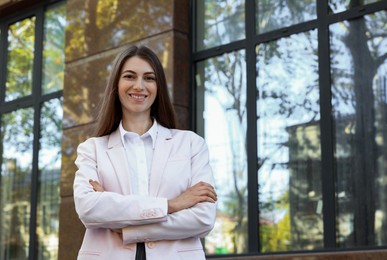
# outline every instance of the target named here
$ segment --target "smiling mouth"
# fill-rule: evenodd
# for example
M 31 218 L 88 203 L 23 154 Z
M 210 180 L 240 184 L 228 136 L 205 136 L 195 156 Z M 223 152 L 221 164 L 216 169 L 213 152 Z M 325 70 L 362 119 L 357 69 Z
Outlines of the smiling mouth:
M 147 97 L 147 95 L 143 95 L 133 94 L 129 94 L 129 96 L 136 100 L 140 100 L 138 101 L 143 100 Z

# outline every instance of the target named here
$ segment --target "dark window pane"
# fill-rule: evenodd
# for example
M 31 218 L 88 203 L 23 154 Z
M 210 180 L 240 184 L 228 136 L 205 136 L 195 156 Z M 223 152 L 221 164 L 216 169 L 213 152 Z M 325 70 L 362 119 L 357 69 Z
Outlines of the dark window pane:
M 335 13 L 344 11 L 351 8 L 380 1 L 382 0 L 329 0 L 329 3 L 330 11 Z
M 256 0 L 256 30 L 258 34 L 286 27 L 311 20 L 316 19 L 316 0 L 290 0 L 284 1 L 262 0 Z
M 6 93 L 5 100 L 9 101 L 32 94 L 32 82 L 33 66 L 35 35 L 35 16 L 15 23 L 9 26 L 8 33 L 8 45 L 7 66 Z
M 321 174 L 320 129 L 319 89 L 318 82 L 317 31 L 311 31 L 275 41 L 262 44 L 257 47 L 257 88 L 259 95 L 257 102 L 258 157 L 259 171 L 258 169 L 260 239 L 262 252 L 288 251 L 295 250 L 311 250 L 323 247 L 323 230 Z
M 197 22 L 196 26 L 197 30 L 196 41 L 196 49 L 201 50 L 206 49 L 245 38 L 245 5 L 243 0 L 205 0 L 196 2 L 197 10 L 196 16 Z
M 345 247 L 387 245 L 387 199 L 385 195 L 387 187 L 386 181 L 387 153 L 387 64 L 386 60 L 387 50 L 387 37 L 385 36 L 387 19 L 387 11 L 382 11 L 360 19 L 342 22 L 330 26 L 331 38 L 332 95 L 333 115 L 335 127 L 335 152 L 337 183 L 336 187 L 337 211 L 337 241 L 340 247 Z
M 245 51 L 238 51 L 217 57 L 198 63 L 196 68 L 197 74 L 196 78 L 198 102 L 198 123 L 208 143 L 211 163 L 216 181 L 217 194 L 222 199 L 218 201 L 218 218 L 214 229 L 205 240 L 206 254 L 224 254 L 247 253 L 247 171 L 246 138 L 246 76 Z
M 57 259 L 58 243 L 59 217 L 59 208 L 60 196 L 59 191 L 60 185 L 61 153 L 62 121 L 62 102 L 58 99 L 53 99 L 44 103 L 41 112 L 41 132 L 39 158 L 39 190 L 38 197 L 37 220 L 37 228 L 39 236 L 38 259 Z
M 44 36 L 43 57 L 42 93 L 45 94 L 63 89 L 64 67 L 64 53 L 65 21 L 66 23 L 65 17 L 66 5 L 61 5 L 61 6 L 48 10 L 45 15 L 45 21 L 44 28 L 45 32 Z
M 1 122 L 2 141 L 3 147 L 1 170 L 1 199 L 0 204 L 2 210 L 0 217 L 1 230 L 0 235 L 1 239 L 0 244 L 0 259 L 8 260 L 15 259 L 21 260 L 28 259 L 29 235 L 30 206 L 32 163 L 33 125 L 33 108 L 22 109 L 3 115 Z

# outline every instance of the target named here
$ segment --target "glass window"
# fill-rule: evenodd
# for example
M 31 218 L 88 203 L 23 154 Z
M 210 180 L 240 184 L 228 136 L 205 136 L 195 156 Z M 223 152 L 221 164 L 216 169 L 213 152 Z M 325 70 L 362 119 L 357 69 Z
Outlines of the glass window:
M 258 158 L 259 168 L 258 172 L 260 240 L 262 252 L 298 250 L 309 250 L 323 247 L 323 230 L 321 176 L 320 130 L 319 123 L 320 119 L 317 50 L 317 32 L 314 30 L 257 46 L 257 88 L 259 95 L 257 102 Z
M 8 45 L 7 66 L 6 93 L 5 100 L 9 101 L 32 94 L 32 83 L 33 61 L 35 46 L 35 17 L 31 18 L 28 18 L 15 23 L 9 26 L 8 33 Z
M 359 19 L 337 23 L 330 26 L 331 39 L 332 87 L 332 101 L 335 130 L 335 154 L 337 182 L 336 189 L 337 211 L 337 243 L 342 247 L 387 245 L 387 213 L 386 186 L 387 148 L 386 144 L 387 136 L 387 64 L 386 60 L 387 50 L 387 38 L 385 34 L 387 18 L 387 11 L 382 11 Z
M 229 14 L 224 1 L 222 5 L 216 6 L 220 1 L 193 1 L 196 13 L 195 22 L 197 37 L 193 38 L 197 45 L 192 56 L 195 72 L 196 131 L 203 134 L 209 146 L 211 163 L 214 170 L 219 198 L 218 218 L 214 229 L 205 240 L 206 252 L 210 254 L 274 254 L 293 251 L 329 251 L 341 249 L 380 248 L 387 246 L 387 39 L 386 33 L 387 12 L 382 4 L 386 0 L 331 0 L 319 2 L 315 0 L 294 0 L 280 1 L 256 0 L 254 10 L 243 8 L 248 21 L 255 16 L 255 30 L 240 20 L 233 29 L 225 30 L 225 22 Z M 215 47 L 239 39 L 238 44 L 228 44 L 225 50 Z M 347 10 L 346 15 L 332 15 Z M 286 34 L 281 28 L 289 27 Z M 232 39 L 228 32 L 235 34 Z M 216 8 L 226 9 L 218 12 Z M 238 27 L 240 32 L 233 32 Z
M 66 6 L 61 4 L 61 6 L 54 8 L 49 9 L 45 14 L 44 32 L 43 59 L 42 91 L 44 95 L 45 94 L 64 89 L 63 88 L 64 68 L 64 63 L 65 25 L 66 21 L 65 18 Z
M 291 0 L 283 1 L 261 0 L 256 0 L 256 30 L 258 34 L 259 34 L 290 26 L 296 24 L 311 20 L 316 19 L 316 0 Z
M 201 106 L 199 110 L 198 122 L 200 123 L 209 147 L 210 159 L 216 181 L 218 197 L 222 198 L 218 203 L 218 217 L 214 229 L 205 240 L 206 254 L 219 254 L 242 253 L 247 252 L 247 175 L 246 142 L 246 75 L 245 51 L 239 51 L 206 60 L 197 64 L 196 82 Z
M 61 2 L 51 6 L 39 5 L 29 12 L 35 14 L 11 23 L 6 18 L 0 21 L 0 28 L 8 28 L 5 32 L 8 36 L 0 38 L 0 46 L 6 50 L 6 55 L 0 56 L 0 67 L 6 71 L 6 78 L 0 81 L 0 93 L 5 95 L 5 100 L 0 100 L 0 127 L 1 131 L 0 142 L 1 151 L 0 200 L 0 260 L 26 259 L 53 260 L 58 258 L 58 244 L 60 187 L 61 151 L 62 125 L 62 99 L 64 60 L 65 4 Z M 41 28 L 37 28 L 35 21 L 43 21 Z M 42 74 L 42 79 L 31 76 Z
M 34 112 L 32 108 L 26 108 L 2 115 L 1 126 L 1 130 L 2 136 L 1 140 L 2 144 L 1 185 L 1 232 L 0 255 L 1 259 L 28 259 L 30 212 L 30 197 L 32 172 L 33 134 L 34 122 L 33 118 Z
M 39 156 L 39 187 L 37 217 L 37 229 L 39 232 L 39 259 L 57 259 L 59 222 L 59 208 L 60 196 L 59 192 L 60 182 L 61 156 L 62 119 L 62 101 L 59 99 L 53 99 L 44 103 L 41 110 L 41 132 Z
M 196 8 L 197 6 L 196 16 L 198 22 L 197 26 L 196 45 L 196 50 L 202 50 L 239 40 L 245 38 L 245 9 L 244 0 L 201 0 L 197 2 Z
M 382 0 L 329 0 L 329 3 L 330 11 L 335 13 L 345 11 L 351 8 L 360 6 L 376 2 L 380 1 Z

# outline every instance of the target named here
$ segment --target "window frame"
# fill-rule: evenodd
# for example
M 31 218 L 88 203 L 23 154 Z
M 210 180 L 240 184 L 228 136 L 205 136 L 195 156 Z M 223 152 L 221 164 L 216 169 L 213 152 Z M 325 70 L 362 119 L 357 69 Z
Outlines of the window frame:
M 37 225 L 37 215 L 39 184 L 39 155 L 41 130 L 40 126 L 42 105 L 43 103 L 52 99 L 59 99 L 63 98 L 63 89 L 46 94 L 42 94 L 43 47 L 44 41 L 44 25 L 45 14 L 47 10 L 66 3 L 66 0 L 49 0 L 47 1 L 40 1 L 40 3 L 33 5 L 23 2 L 11 6 L 6 9 L 12 11 L 18 9 L 16 13 L 5 16 L 0 18 L 0 50 L 6 50 L 0 52 L 0 122 L 2 115 L 16 110 L 30 107 L 34 109 L 34 122 L 32 152 L 31 190 L 30 199 L 30 205 L 29 240 L 28 259 L 38 259 L 38 240 L 36 231 Z M 8 27 L 14 23 L 30 17 L 35 17 L 34 56 L 32 71 L 32 88 L 31 95 L 26 96 L 9 101 L 5 101 L 7 69 Z M 0 143 L 0 153 L 3 154 L 3 145 Z M 2 156 L 0 156 L 0 164 L 2 164 Z M 0 184 L 1 182 L 1 174 L 0 176 Z M 1 221 L 2 215 L 0 216 Z
M 321 178 L 323 199 L 323 209 L 324 251 L 340 250 L 347 251 L 353 250 L 353 248 L 342 249 L 337 247 L 336 238 L 336 205 L 335 189 L 334 128 L 332 118 L 331 89 L 323 86 L 331 86 L 330 73 L 330 43 L 329 26 L 337 22 L 354 19 L 383 10 L 387 10 L 387 1 L 380 1 L 356 7 L 337 13 L 329 13 L 328 0 L 316 0 L 316 19 L 268 32 L 256 35 L 255 1 L 245 0 L 245 39 L 240 40 L 198 51 L 197 52 L 195 44 L 197 29 L 196 23 L 197 1 L 191 0 L 191 54 L 191 75 L 192 115 L 192 128 L 202 134 L 201 123 L 196 122 L 197 114 L 197 95 L 195 81 L 195 65 L 199 62 L 227 53 L 245 49 L 246 53 L 246 77 L 247 91 L 246 95 L 247 125 L 246 141 L 247 139 L 248 189 L 248 254 L 261 254 L 259 235 L 258 182 L 258 157 L 256 137 L 257 130 L 256 99 L 259 94 L 256 89 L 256 59 L 255 46 L 267 42 L 272 41 L 295 34 L 304 32 L 314 29 L 318 29 L 318 67 L 320 98 L 320 108 L 321 154 L 322 174 Z M 304 250 L 300 252 L 314 252 Z

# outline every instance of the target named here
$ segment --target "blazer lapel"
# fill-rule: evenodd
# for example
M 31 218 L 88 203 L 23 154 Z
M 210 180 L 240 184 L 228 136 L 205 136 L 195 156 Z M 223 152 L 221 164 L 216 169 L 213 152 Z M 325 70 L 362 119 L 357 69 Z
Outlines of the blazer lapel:
M 158 131 L 152 163 L 150 179 L 149 192 L 149 196 L 157 196 L 163 173 L 164 173 L 164 169 L 168 160 L 172 145 L 172 137 L 171 130 L 164 127 L 159 124 L 158 127 Z
M 130 182 L 130 175 L 126 154 L 121 138 L 120 133 L 118 129 L 112 133 L 109 138 L 107 154 L 113 166 L 117 178 L 117 182 L 120 184 L 122 194 L 126 195 L 131 193 Z

